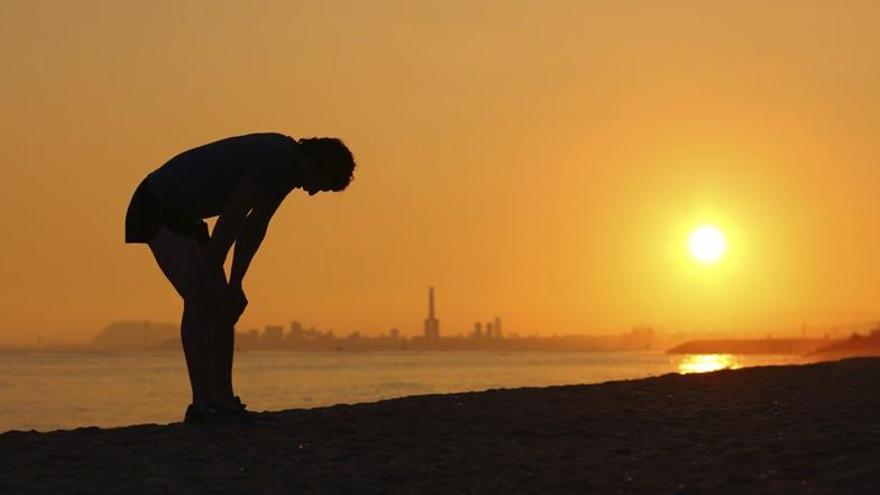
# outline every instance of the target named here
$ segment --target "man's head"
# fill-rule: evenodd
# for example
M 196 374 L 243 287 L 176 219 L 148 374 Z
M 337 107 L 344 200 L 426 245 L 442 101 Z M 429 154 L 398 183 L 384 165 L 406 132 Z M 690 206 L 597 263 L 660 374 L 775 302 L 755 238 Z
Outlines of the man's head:
M 305 163 L 302 169 L 302 188 L 311 195 L 321 191 L 343 191 L 352 180 L 355 164 L 352 154 L 342 141 L 336 138 L 325 138 L 304 138 L 297 141 Z

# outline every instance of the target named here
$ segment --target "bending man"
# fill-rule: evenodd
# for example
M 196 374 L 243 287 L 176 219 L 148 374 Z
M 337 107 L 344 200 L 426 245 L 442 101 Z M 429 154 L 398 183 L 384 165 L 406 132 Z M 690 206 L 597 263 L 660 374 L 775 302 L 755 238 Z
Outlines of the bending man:
M 126 214 L 126 243 L 147 243 L 159 266 L 183 300 L 181 336 L 192 392 L 192 401 L 183 417 L 186 422 L 200 422 L 247 415 L 244 406 L 232 390 L 232 374 L 235 325 L 248 303 L 241 283 L 254 255 L 264 238 L 271 217 L 291 190 L 301 188 L 311 196 L 322 191 L 343 191 L 351 181 L 355 165 L 351 152 L 340 140 L 333 138 L 294 139 L 278 133 L 263 133 L 228 138 L 198 147 L 179 154 L 148 175 L 136 189 Z M 228 281 L 223 267 L 232 244 L 235 248 Z M 210 235 L 203 219 L 220 215 Z

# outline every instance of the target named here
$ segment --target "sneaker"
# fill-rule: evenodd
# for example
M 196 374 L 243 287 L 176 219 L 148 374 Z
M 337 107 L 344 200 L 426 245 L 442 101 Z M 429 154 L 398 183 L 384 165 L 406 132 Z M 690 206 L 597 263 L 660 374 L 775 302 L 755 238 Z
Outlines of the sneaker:
M 222 414 L 228 419 L 234 420 L 246 424 L 251 424 L 254 420 L 253 412 L 246 409 L 246 404 L 244 404 L 238 396 L 233 396 L 234 404 L 230 406 L 222 407 Z
M 222 413 L 218 408 L 212 407 L 198 407 L 194 404 L 190 404 L 187 408 L 184 417 L 183 422 L 189 424 L 204 424 L 215 423 L 223 419 Z
M 242 411 L 246 411 L 246 404 L 242 403 L 242 402 L 239 396 L 234 396 L 233 399 L 235 403 L 236 404 L 232 407 L 236 410 Z

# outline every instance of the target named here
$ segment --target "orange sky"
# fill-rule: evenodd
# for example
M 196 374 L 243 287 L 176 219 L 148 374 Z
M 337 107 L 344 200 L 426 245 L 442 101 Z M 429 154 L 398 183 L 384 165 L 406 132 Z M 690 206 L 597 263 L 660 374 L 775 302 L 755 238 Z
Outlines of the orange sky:
M 273 129 L 295 136 L 332 135 L 344 138 L 359 160 L 355 181 L 347 192 L 309 198 L 296 190 L 281 207 L 244 283 L 251 302 L 240 329 L 298 320 L 327 329 L 376 333 L 395 327 L 410 335 L 420 330 L 428 284 L 436 285 L 441 332 L 458 332 L 499 314 L 507 331 L 551 333 L 620 331 L 642 322 L 672 331 L 782 328 L 877 319 L 880 281 L 880 59 L 880 4 L 872 1 L 686 2 L 397 2 L 221 2 L 4 2 L 0 16 L 0 142 L 2 146 L 0 296 L 0 343 L 86 340 L 115 319 L 179 320 L 180 303 L 144 245 L 123 245 L 123 220 L 129 198 L 142 177 L 184 149 L 226 136 Z M 715 223 L 729 235 L 730 251 L 720 265 L 698 266 L 685 253 L 687 230 L 703 222 Z

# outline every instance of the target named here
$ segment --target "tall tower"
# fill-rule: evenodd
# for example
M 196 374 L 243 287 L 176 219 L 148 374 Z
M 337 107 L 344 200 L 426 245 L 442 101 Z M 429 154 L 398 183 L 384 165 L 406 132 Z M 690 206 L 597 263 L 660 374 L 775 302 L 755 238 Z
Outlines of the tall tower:
M 425 319 L 424 324 L 424 336 L 428 339 L 435 339 L 439 338 L 439 321 L 435 316 L 434 293 L 434 287 L 429 287 L 429 297 L 428 318 Z

